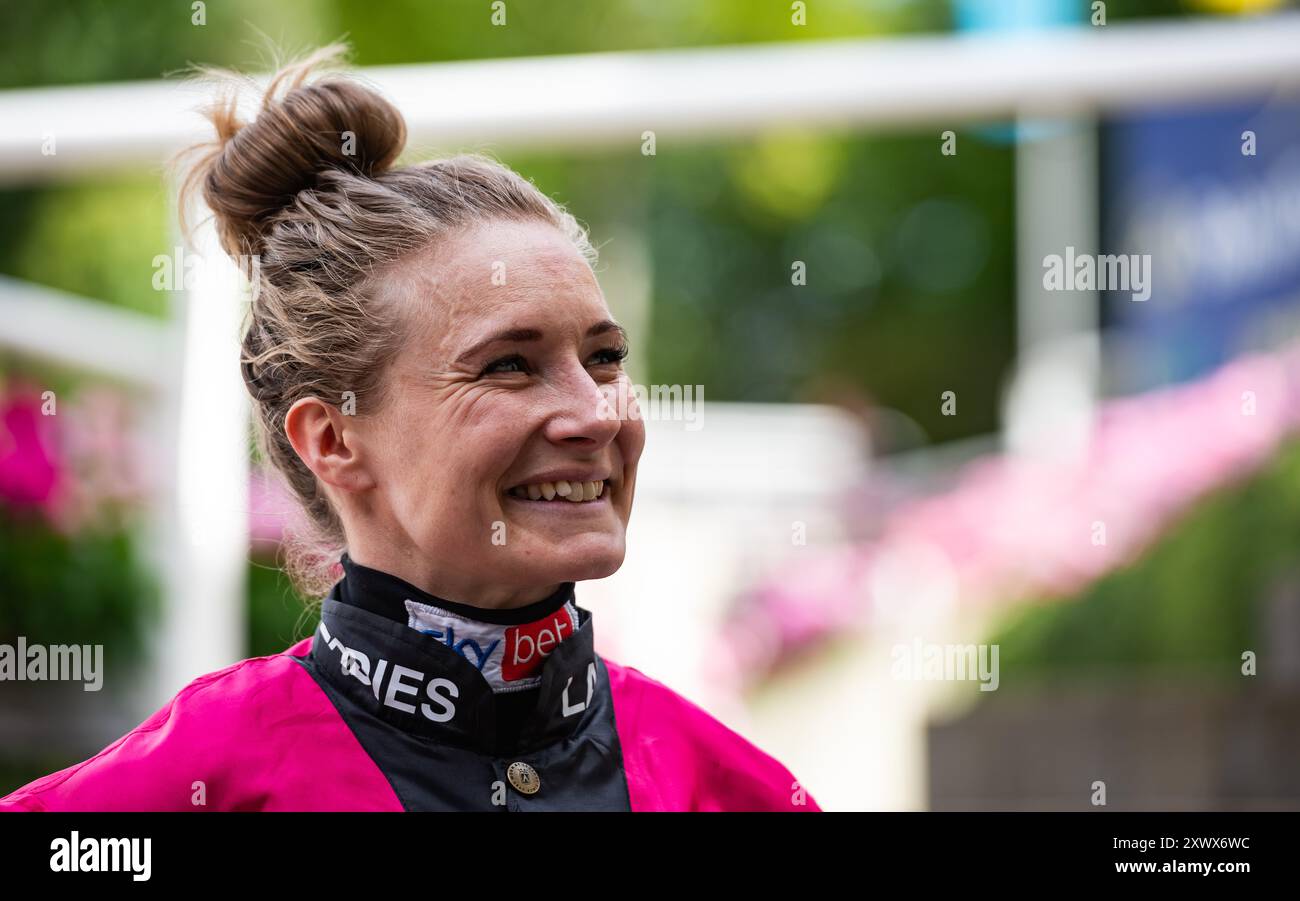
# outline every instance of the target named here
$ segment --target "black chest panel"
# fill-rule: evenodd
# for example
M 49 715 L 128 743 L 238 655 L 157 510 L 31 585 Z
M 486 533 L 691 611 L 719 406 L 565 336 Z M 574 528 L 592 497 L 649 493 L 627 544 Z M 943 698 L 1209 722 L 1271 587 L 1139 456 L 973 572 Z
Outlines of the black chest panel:
M 387 778 L 407 811 L 570 811 L 631 810 L 606 666 L 593 649 L 591 614 L 580 607 L 580 629 L 556 646 L 544 663 L 540 688 L 527 692 L 537 703 L 518 696 L 502 703 L 476 668 L 446 645 L 405 625 L 332 598 L 325 601 L 309 656 L 298 659 L 328 696 L 368 754 Z M 506 730 L 499 727 L 508 705 L 524 712 Z

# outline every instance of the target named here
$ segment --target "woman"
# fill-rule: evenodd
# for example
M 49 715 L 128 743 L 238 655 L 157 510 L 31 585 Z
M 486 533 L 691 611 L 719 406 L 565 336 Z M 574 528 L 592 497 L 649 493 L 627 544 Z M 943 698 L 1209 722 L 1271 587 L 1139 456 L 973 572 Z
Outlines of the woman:
M 308 83 L 308 76 L 340 51 L 333 46 L 279 72 L 254 122 L 241 126 L 229 99 L 210 112 L 219 137 L 190 176 L 214 212 L 223 247 L 233 258 L 259 260 L 259 285 L 243 346 L 243 365 L 265 456 L 281 471 L 325 541 L 341 551 L 342 578 L 329 589 L 315 634 L 278 655 L 247 660 L 193 681 L 146 722 L 86 762 L 38 780 L 0 800 L 0 808 L 27 810 L 817 810 L 818 806 L 784 766 L 660 683 L 594 653 L 591 613 L 575 604 L 574 582 L 609 576 L 621 566 L 644 431 L 640 419 L 610 414 L 628 408 L 624 331 L 614 322 L 592 271 L 594 253 L 582 226 L 528 182 L 495 162 L 474 155 L 393 169 L 406 137 L 400 113 L 377 94 L 337 75 Z

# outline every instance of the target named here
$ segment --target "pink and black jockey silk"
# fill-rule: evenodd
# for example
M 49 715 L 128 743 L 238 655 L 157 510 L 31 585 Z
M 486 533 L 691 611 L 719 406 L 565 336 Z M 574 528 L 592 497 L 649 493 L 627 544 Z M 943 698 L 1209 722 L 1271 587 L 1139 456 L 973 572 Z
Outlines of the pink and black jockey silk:
M 407 598 L 505 626 L 526 625 L 555 612 L 573 598 L 573 583 L 567 583 L 550 597 L 525 607 L 502 611 L 473 608 L 436 598 L 388 574 L 358 565 L 344 558 L 345 576 L 325 601 L 309 655 L 299 660 L 329 697 L 368 754 L 383 771 L 406 810 L 499 810 L 504 796 L 510 809 L 630 810 L 607 670 L 594 650 L 591 612 L 578 606 L 579 629 L 555 645 L 542 665 L 540 687 L 516 692 L 494 692 L 468 654 L 406 625 Z M 533 795 L 498 790 L 507 783 L 506 769 L 518 760 L 536 769 L 544 789 Z
M 571 583 L 534 605 L 514 611 L 485 611 L 433 598 L 394 577 L 344 561 L 345 577 L 324 601 L 318 629 L 279 654 L 246 659 L 195 678 L 140 724 L 92 756 L 0 796 L 0 811 L 445 811 L 457 810 L 816 811 L 819 805 L 784 765 L 678 693 L 636 669 L 595 654 L 591 613 L 573 603 Z M 511 618 L 494 626 L 434 620 L 418 617 L 406 608 L 408 599 L 458 616 Z M 490 669 L 491 681 L 479 670 L 497 634 L 515 649 L 505 669 Z M 461 643 L 471 633 L 485 642 L 475 649 Z M 513 770 L 532 773 L 518 785 L 509 776 Z
M 407 625 L 409 618 L 406 602 L 412 600 L 430 607 L 438 607 L 466 618 L 509 628 L 539 621 L 555 614 L 574 600 L 574 582 L 565 582 L 549 597 L 523 607 L 507 609 L 479 608 L 435 597 L 388 573 L 357 564 L 345 553 L 341 559 L 345 577 L 332 590 L 329 598 L 393 621 Z M 495 700 L 495 730 L 502 746 L 509 748 L 538 702 L 539 689 L 527 689 L 519 692 L 497 693 Z M 485 653 L 505 654 L 506 648 L 466 648 L 457 636 L 436 636 L 468 661 L 480 663 Z

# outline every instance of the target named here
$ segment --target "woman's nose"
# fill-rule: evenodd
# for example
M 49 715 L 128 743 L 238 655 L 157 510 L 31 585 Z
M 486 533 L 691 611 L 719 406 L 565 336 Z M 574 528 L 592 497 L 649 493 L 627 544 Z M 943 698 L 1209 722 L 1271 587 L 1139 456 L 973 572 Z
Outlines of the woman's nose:
M 553 397 L 553 411 L 548 420 L 545 432 L 550 441 L 571 446 L 582 446 L 586 449 L 598 449 L 613 441 L 621 427 L 618 399 L 623 389 L 622 381 L 597 383 L 583 366 L 578 365 L 573 369 L 566 371 L 563 378 L 554 384 Z

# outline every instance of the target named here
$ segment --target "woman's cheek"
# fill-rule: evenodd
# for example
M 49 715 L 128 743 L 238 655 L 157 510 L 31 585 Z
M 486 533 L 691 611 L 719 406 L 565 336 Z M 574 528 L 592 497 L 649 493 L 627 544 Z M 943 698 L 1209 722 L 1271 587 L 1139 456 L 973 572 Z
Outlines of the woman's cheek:
M 631 396 L 631 406 L 630 410 L 631 414 L 622 421 L 619 433 L 618 440 L 625 467 L 630 468 L 635 468 L 645 444 L 646 430 L 644 421 L 636 404 L 635 397 Z
M 625 425 L 629 423 L 639 424 L 643 416 L 636 396 L 635 387 L 627 373 L 622 371 L 616 381 L 610 384 L 610 393 L 613 398 L 612 405 L 619 419 L 623 421 Z

